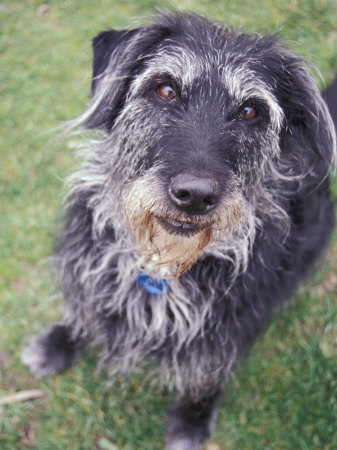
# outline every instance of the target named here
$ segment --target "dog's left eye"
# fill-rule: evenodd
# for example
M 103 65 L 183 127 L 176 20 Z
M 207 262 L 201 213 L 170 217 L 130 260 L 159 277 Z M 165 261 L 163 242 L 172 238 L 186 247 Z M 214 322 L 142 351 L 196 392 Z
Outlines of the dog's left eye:
M 255 118 L 258 116 L 258 112 L 257 109 L 253 106 L 248 105 L 244 107 L 243 107 L 240 113 L 242 118 L 245 120 L 250 120 Z
M 171 85 L 167 84 L 164 84 L 158 88 L 157 89 L 157 94 L 162 98 L 166 100 L 172 99 L 176 97 L 176 95 L 175 91 Z

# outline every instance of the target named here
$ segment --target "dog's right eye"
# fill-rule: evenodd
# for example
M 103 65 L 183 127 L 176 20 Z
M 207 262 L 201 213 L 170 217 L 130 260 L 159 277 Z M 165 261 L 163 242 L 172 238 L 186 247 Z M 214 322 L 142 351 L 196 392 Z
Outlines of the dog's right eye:
M 241 117 L 245 120 L 250 120 L 255 118 L 258 116 L 258 112 L 254 105 L 252 106 L 248 105 L 241 109 Z
M 167 84 L 164 84 L 157 88 L 157 94 L 162 98 L 166 100 L 172 99 L 176 97 L 176 95 L 175 91 L 171 85 Z

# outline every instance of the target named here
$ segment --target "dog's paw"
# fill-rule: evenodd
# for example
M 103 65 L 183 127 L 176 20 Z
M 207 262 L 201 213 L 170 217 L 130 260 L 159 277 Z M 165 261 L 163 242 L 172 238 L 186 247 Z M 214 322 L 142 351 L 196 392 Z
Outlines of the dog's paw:
M 215 429 L 216 421 L 216 402 L 218 393 L 211 396 L 206 397 L 198 402 L 193 403 L 183 398 L 177 401 L 169 408 L 168 417 L 166 439 L 166 450 L 201 450 L 203 445 Z
M 166 445 L 166 450 L 201 450 L 203 446 L 199 443 L 187 438 L 172 438 Z
M 39 337 L 34 337 L 30 342 L 28 346 L 24 348 L 21 355 L 21 359 L 24 364 L 29 368 L 32 374 L 38 378 L 45 376 L 52 375 L 56 374 L 58 371 L 53 359 L 48 356 L 46 347 L 40 341 Z
M 21 357 L 23 363 L 28 366 L 32 374 L 39 378 L 50 375 L 54 375 L 64 370 L 72 365 L 78 354 L 81 346 L 71 341 L 69 330 L 64 325 L 55 324 L 50 328 L 31 340 L 28 346 L 23 351 Z

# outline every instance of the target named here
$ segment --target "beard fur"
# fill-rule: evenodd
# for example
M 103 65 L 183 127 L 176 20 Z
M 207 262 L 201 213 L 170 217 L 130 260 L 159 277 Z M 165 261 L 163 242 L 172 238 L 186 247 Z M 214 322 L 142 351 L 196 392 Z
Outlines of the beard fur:
M 148 177 L 142 179 L 138 179 L 130 185 L 125 195 L 125 210 L 128 224 L 142 255 L 142 265 L 156 275 L 177 278 L 190 269 L 203 253 L 209 244 L 221 238 L 224 232 L 235 227 L 242 217 L 243 201 L 239 195 L 230 195 L 217 206 L 217 212 L 206 216 L 198 216 L 190 217 L 172 207 L 167 201 L 160 199 L 154 199 L 153 192 L 157 192 Z M 166 230 L 158 218 L 189 222 L 197 226 L 199 230 L 183 235 Z

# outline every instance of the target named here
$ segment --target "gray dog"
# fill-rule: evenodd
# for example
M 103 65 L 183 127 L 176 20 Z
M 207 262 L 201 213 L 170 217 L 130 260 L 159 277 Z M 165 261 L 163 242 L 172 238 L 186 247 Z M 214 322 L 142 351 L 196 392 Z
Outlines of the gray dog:
M 162 15 L 150 26 L 128 31 L 110 31 L 99 34 L 93 41 L 94 58 L 91 105 L 74 125 L 96 130 L 93 138 L 84 152 L 85 161 L 75 180 L 67 204 L 64 229 L 57 250 L 56 261 L 66 302 L 63 318 L 32 341 L 23 354 L 23 360 L 38 377 L 54 374 L 70 366 L 85 344 L 102 348 L 101 367 L 108 367 L 112 374 L 127 373 L 144 364 L 159 381 L 172 387 L 178 392 L 178 398 L 169 411 L 167 447 L 173 450 L 197 450 L 215 427 L 215 406 L 224 381 L 240 355 L 264 328 L 273 309 L 292 295 L 297 285 L 309 274 L 328 241 L 334 222 L 333 205 L 329 195 L 329 173 L 335 161 L 335 132 L 329 113 L 302 60 L 280 46 L 275 38 L 234 32 L 197 16 L 182 14 Z

